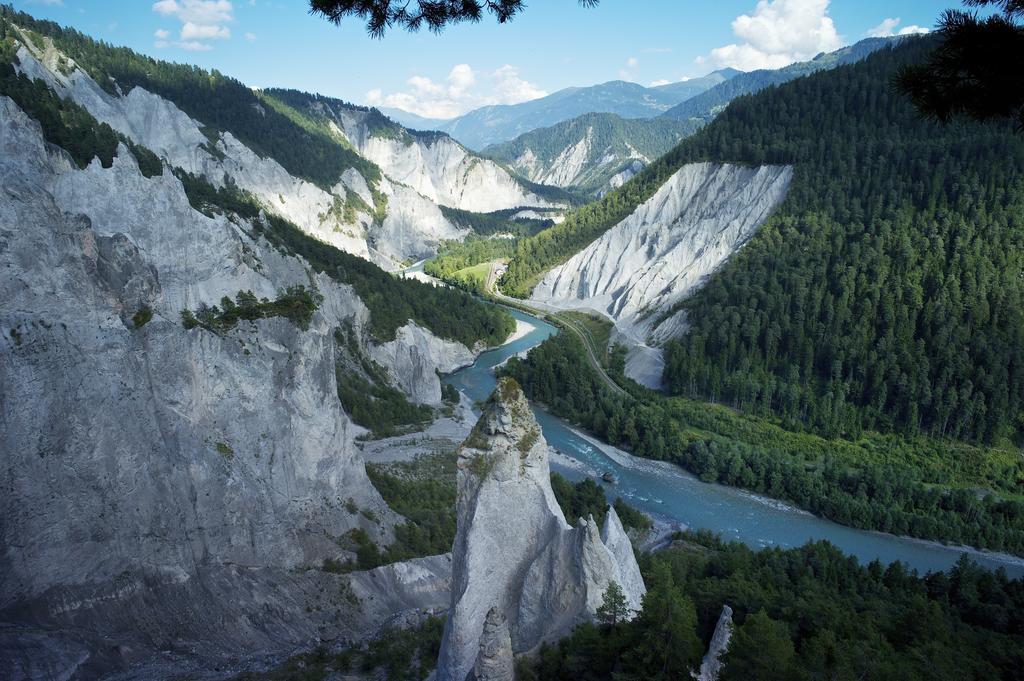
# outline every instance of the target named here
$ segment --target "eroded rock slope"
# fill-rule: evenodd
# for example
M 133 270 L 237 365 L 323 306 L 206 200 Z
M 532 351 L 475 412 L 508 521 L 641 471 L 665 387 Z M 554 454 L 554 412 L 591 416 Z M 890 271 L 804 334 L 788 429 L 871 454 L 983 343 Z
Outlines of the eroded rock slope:
M 787 166 L 747 167 L 714 163 L 687 164 L 670 177 L 652 197 L 636 208 L 632 214 L 562 265 L 549 271 L 533 291 L 532 300 L 542 305 L 566 309 L 590 309 L 611 318 L 621 336 L 637 348 L 673 336 L 686 326 L 682 313 L 665 315 L 747 242 L 785 196 L 793 171 Z M 661 372 L 642 372 L 657 357 L 647 357 L 641 362 L 632 362 L 631 375 L 645 378 L 647 383 Z
M 144 679 L 234 664 L 255 654 L 279 654 L 319 638 L 362 637 L 392 613 L 361 605 L 339 576 L 308 569 L 328 558 L 346 560 L 345 533 L 359 527 L 377 541 L 388 541 L 396 518 L 369 483 L 353 439 L 364 431 L 344 414 L 336 393 L 334 328 L 349 324 L 366 344 L 368 312 L 351 288 L 314 272 L 298 257 L 283 255 L 255 235 L 253 225 L 231 214 L 210 217 L 194 210 L 170 169 L 147 179 L 123 144 L 109 169 L 95 161 L 82 171 L 42 138 L 40 126 L 6 97 L 0 97 L 0 424 L 0 538 L 0 678 L 91 676 L 120 668 Z M 282 317 L 245 321 L 223 334 L 183 327 L 180 313 L 246 290 L 271 300 L 283 289 L 299 284 L 323 297 L 305 328 Z M 447 568 L 426 564 L 406 598 L 392 578 L 393 599 L 407 604 L 425 601 L 423 584 L 433 581 L 435 594 L 446 593 Z M 433 351 L 420 362 L 455 361 L 469 353 L 463 346 L 434 339 Z M 437 376 L 425 370 L 409 377 L 408 394 L 429 397 L 437 390 Z M 423 330 L 400 333 L 381 361 L 411 354 Z
M 630 608 L 638 611 L 645 589 L 631 549 L 612 508 L 603 532 L 591 517 L 568 525 L 551 489 L 547 444 L 524 396 L 515 381 L 503 378 L 459 454 L 458 474 L 457 531 L 453 552 L 451 607 L 444 634 L 436 678 L 442 681 L 463 681 L 472 670 L 480 652 L 482 633 L 484 647 L 493 646 L 495 622 L 506 619 L 514 654 L 534 650 L 540 643 L 558 638 L 595 613 L 611 580 L 623 586 Z

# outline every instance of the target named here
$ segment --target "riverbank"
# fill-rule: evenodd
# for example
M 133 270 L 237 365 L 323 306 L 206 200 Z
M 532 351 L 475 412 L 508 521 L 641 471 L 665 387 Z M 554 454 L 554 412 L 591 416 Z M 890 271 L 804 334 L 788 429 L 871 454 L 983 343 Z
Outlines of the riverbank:
M 536 326 L 526 321 L 516 318 L 516 327 L 515 329 L 502 345 L 506 345 L 520 340 L 536 330 Z
M 619 483 L 606 489 L 652 517 L 662 517 L 696 530 L 705 529 L 721 535 L 724 540 L 740 541 L 755 549 L 768 547 L 797 548 L 810 541 L 827 540 L 845 553 L 856 556 L 863 564 L 877 559 L 886 564 L 899 560 L 922 573 L 947 569 L 953 566 L 964 552 L 986 569 L 1005 568 L 1010 576 L 1024 576 L 1024 560 L 1013 556 L 968 549 L 853 528 L 829 521 L 775 500 L 758 496 L 737 488 L 703 482 L 674 464 L 636 457 L 625 452 L 605 451 L 606 446 L 544 411 L 534 408 L 545 438 L 560 453 L 552 456 L 552 469 L 573 480 L 610 471 Z M 557 332 L 551 325 L 518 309 L 509 311 L 516 318 L 534 325 L 536 329 L 522 338 L 480 355 L 474 364 L 444 378 L 472 400 L 485 400 L 495 388 L 494 368 L 512 356 L 529 351 Z

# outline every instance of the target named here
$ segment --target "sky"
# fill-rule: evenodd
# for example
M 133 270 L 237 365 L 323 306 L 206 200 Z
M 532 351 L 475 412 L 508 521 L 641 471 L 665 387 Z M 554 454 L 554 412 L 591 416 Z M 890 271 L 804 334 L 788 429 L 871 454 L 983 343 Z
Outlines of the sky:
M 488 15 L 480 23 L 452 26 L 439 35 L 393 29 L 381 39 L 370 38 L 358 18 L 336 26 L 309 13 L 307 0 L 13 0 L 14 8 L 70 26 L 99 39 L 166 60 L 191 63 L 230 75 L 253 87 L 288 87 L 325 94 L 355 103 L 400 108 L 430 118 L 450 118 L 482 105 L 521 103 L 570 86 L 584 86 L 619 79 L 650 86 L 685 80 L 727 66 L 743 70 L 781 67 L 871 36 L 924 31 L 934 26 L 942 10 L 957 4 L 954 0 L 603 0 L 594 8 L 583 8 L 574 0 L 533 0 L 512 22 L 501 25 Z

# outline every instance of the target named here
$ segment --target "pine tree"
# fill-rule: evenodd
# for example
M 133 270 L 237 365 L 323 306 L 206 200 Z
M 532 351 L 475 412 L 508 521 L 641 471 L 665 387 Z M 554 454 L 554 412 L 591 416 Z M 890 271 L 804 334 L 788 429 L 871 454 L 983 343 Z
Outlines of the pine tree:
M 613 580 L 609 584 L 604 593 L 602 605 L 597 608 L 596 617 L 599 623 L 608 628 L 614 628 L 618 623 L 627 619 L 630 613 L 624 592 L 619 584 Z

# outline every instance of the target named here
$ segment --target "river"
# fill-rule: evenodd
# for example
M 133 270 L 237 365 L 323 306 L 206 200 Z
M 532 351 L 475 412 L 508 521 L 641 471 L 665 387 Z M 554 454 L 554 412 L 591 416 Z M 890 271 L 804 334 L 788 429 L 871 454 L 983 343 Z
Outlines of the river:
M 1024 577 L 1024 559 L 961 547 L 954 547 L 876 532 L 858 530 L 831 522 L 781 502 L 722 485 L 704 483 L 674 464 L 638 458 L 577 433 L 563 421 L 534 406 L 534 411 L 547 442 L 566 456 L 552 458 L 552 469 L 574 480 L 611 471 L 619 482 L 615 485 L 605 485 L 608 496 L 621 496 L 632 505 L 660 519 L 683 524 L 692 529 L 707 529 L 755 548 L 774 546 L 787 548 L 800 546 L 811 540 L 828 540 L 843 551 L 856 556 L 865 563 L 877 558 L 886 564 L 898 560 L 921 572 L 948 569 L 966 551 L 974 561 L 990 569 L 1002 567 L 1013 577 Z M 494 368 L 511 357 L 525 352 L 557 332 L 555 327 L 516 310 L 509 310 L 513 316 L 534 326 L 534 330 L 518 340 L 482 354 L 475 363 L 444 378 L 474 401 L 486 399 L 496 386 Z

